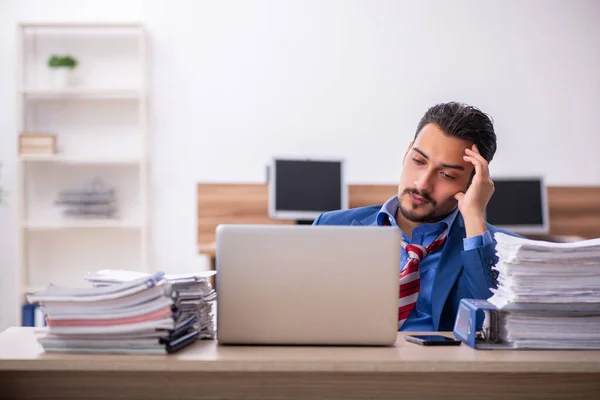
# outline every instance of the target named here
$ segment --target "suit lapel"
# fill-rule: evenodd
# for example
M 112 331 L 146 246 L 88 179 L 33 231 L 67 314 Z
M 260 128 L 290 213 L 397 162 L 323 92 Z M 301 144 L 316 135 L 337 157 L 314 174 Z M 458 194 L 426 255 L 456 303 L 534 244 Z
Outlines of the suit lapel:
M 444 246 L 437 269 L 432 291 L 432 317 L 434 325 L 434 331 L 438 330 L 442 312 L 448 296 L 458 277 L 463 267 L 461 261 L 461 252 L 463 248 L 463 238 L 465 237 L 464 226 L 461 214 L 457 214 L 446 243 Z

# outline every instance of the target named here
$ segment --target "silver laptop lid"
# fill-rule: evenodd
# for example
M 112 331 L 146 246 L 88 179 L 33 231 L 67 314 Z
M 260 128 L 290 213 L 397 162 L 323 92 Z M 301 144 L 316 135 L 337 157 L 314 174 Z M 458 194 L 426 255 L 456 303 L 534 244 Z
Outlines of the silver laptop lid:
M 218 298 L 217 307 L 217 338 L 220 343 L 273 344 L 387 345 L 393 344 L 397 336 L 399 263 L 401 246 L 399 229 L 391 227 L 267 225 L 221 225 L 217 228 L 216 281 Z

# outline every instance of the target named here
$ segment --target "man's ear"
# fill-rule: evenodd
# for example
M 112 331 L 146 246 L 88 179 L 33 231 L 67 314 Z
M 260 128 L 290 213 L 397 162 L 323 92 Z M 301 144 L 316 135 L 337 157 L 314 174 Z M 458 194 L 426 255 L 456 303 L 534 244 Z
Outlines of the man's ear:
M 414 143 L 414 141 L 410 141 L 408 147 L 404 155 L 403 160 L 403 164 L 405 160 L 405 159 L 412 147 Z

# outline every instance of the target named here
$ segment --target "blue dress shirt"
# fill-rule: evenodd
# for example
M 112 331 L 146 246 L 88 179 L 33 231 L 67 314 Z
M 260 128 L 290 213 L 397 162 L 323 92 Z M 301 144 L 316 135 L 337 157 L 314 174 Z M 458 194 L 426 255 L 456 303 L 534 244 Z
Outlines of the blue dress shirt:
M 436 271 L 442 252 L 442 248 L 428 255 L 419 263 L 420 281 L 420 291 L 415 307 L 400 329 L 403 331 L 433 331 L 432 308 L 432 289 Z M 402 231 L 403 239 L 406 243 L 417 244 L 427 247 L 446 228 L 449 232 L 459 211 L 458 207 L 441 221 L 433 223 L 426 223 L 413 228 L 411 240 Z M 383 205 L 377 216 L 377 225 L 384 225 L 384 220 L 388 219 L 391 226 L 398 226 L 395 219 L 396 212 L 398 208 L 398 197 L 394 196 Z M 463 239 L 464 250 L 470 250 L 493 242 L 491 235 L 488 230 L 482 235 Z M 408 256 L 406 251 L 402 249 L 400 270 L 406 264 Z

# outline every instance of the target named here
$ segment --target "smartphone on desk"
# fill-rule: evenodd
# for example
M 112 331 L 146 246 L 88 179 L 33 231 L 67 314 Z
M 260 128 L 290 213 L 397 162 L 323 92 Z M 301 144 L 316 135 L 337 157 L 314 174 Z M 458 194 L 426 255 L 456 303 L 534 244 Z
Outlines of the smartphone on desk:
M 456 339 L 447 337 L 440 335 L 406 335 L 405 340 L 409 342 L 414 343 L 421 345 L 428 346 L 457 346 L 461 344 L 461 341 Z

